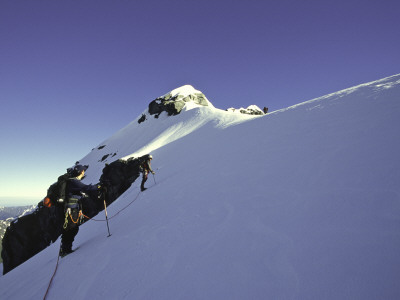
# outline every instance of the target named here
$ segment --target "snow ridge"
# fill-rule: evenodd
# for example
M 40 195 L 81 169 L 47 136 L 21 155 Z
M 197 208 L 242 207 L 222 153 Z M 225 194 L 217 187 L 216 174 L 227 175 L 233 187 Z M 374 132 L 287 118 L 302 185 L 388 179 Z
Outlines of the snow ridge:
M 328 99 L 333 99 L 338 100 L 343 97 L 347 96 L 353 93 L 357 92 L 360 94 L 364 92 L 368 97 L 374 97 L 375 94 L 378 94 L 386 89 L 394 88 L 400 84 L 400 74 L 395 75 L 391 76 L 385 78 L 367 83 L 362 84 L 352 87 L 344 89 L 340 91 L 328 94 L 327 95 L 310 100 L 282 109 L 272 112 L 274 113 L 278 113 L 293 109 L 300 106 L 312 104 L 316 102 L 322 101 Z
M 90 164 L 87 181 L 98 181 L 99 171 L 105 163 L 98 160 L 107 152 L 117 152 L 116 159 L 151 151 L 156 175 L 147 182 L 149 189 L 140 194 L 137 181 L 108 208 L 109 215 L 114 215 L 137 197 L 134 203 L 110 221 L 111 237 L 107 238 L 107 230 L 103 222 L 87 222 L 82 226 L 74 244 L 79 250 L 61 260 L 48 299 L 321 299 L 399 299 L 400 241 L 400 170 L 398 129 L 400 125 L 400 74 L 322 97 L 260 117 L 241 115 L 203 107 L 192 109 L 170 118 L 164 115 L 140 124 L 133 122 L 102 143 L 106 147 L 94 150 L 81 161 Z M 0 299 L 34 299 L 43 297 L 56 263 L 59 245 L 59 241 L 0 278 Z M 65 282 L 75 288 L 65 294 Z

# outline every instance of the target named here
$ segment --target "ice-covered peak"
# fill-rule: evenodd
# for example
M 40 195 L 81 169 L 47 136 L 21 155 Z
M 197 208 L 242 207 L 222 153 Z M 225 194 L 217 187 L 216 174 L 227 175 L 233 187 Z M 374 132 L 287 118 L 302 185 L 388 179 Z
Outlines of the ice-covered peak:
M 202 94 L 202 92 L 198 90 L 196 90 L 193 86 L 189 85 L 185 85 L 180 87 L 179 87 L 164 95 L 163 97 L 170 95 L 172 97 L 176 97 L 180 95 L 184 97 L 186 97 L 193 94 Z

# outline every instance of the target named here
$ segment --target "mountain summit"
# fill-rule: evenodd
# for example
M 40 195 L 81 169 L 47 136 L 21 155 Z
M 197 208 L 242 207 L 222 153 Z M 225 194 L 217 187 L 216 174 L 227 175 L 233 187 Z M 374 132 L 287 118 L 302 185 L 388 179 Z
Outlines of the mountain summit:
M 166 111 L 168 115 L 176 115 L 180 113 L 182 109 L 186 106 L 186 110 L 192 108 L 195 106 L 207 106 L 214 107 L 208 100 L 203 93 L 195 89 L 190 85 L 185 85 L 170 92 L 152 101 L 149 105 L 148 113 L 157 117 L 164 111 Z
M 131 161 L 145 153 L 153 154 L 152 166 L 156 173 L 154 178 L 148 178 L 149 190 L 139 192 L 139 184 L 136 180 L 108 209 L 112 237 L 108 237 L 105 222 L 89 221 L 83 225 L 74 243 L 79 250 L 60 260 L 47 299 L 353 299 L 399 299 L 400 241 L 400 170 L 398 129 L 400 125 L 400 74 L 337 92 L 262 116 L 238 114 L 196 104 L 193 109 L 183 108 L 184 113 L 168 116 L 168 112 L 161 112 L 157 119 L 145 109 L 146 121 L 138 124 L 140 116 L 90 152 L 79 162 L 90 165 L 85 183 L 98 182 L 106 164 Z M 57 242 L 0 278 L 0 299 L 34 299 L 43 297 L 56 266 L 59 246 Z M 104 221 L 104 212 L 94 218 Z M 74 287 L 66 293 L 66 285 Z

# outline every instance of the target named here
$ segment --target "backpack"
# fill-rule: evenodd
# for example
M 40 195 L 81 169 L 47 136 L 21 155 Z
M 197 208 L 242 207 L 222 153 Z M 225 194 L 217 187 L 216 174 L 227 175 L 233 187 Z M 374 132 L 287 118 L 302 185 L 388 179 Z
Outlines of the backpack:
M 148 159 L 152 156 L 149 154 L 147 154 L 141 157 L 137 158 L 139 165 L 139 169 L 142 171 L 145 166 L 145 164 L 150 160 Z
M 50 186 L 47 192 L 47 195 L 43 201 L 44 206 L 49 207 L 53 206 L 54 205 L 63 205 L 66 195 L 66 185 L 69 179 L 73 178 L 72 177 L 70 173 L 66 173 L 66 174 L 59 176 L 57 182 L 56 182 Z

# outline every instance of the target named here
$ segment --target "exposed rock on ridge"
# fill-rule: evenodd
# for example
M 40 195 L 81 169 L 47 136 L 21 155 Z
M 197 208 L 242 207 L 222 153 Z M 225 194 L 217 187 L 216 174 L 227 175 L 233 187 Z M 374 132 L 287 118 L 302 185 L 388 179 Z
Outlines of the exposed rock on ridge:
M 212 104 L 206 97 L 203 93 L 195 89 L 190 85 L 185 85 L 174 90 L 170 92 L 151 101 L 148 107 L 148 112 L 141 115 L 137 122 L 139 123 L 145 122 L 150 116 L 154 115 L 157 119 L 162 112 L 166 112 L 170 116 L 178 115 L 186 105 L 190 105 L 190 107 L 201 106 L 206 106 L 214 108 Z M 245 109 L 243 108 L 238 109 L 232 108 L 227 109 L 226 111 L 251 115 L 262 115 L 266 114 L 268 109 L 265 107 L 263 111 L 257 105 L 251 105 Z
M 61 234 L 64 221 L 64 210 L 63 206 L 44 207 L 41 201 L 34 212 L 14 220 L 6 230 L 2 243 L 3 275 L 38 253 L 57 240 Z M 137 158 L 131 158 L 127 160 L 117 160 L 104 167 L 103 173 L 100 179 L 102 185 L 106 187 L 106 193 L 105 197 L 107 205 L 115 201 L 121 194 L 125 192 L 140 175 L 139 166 L 145 156 Z M 99 200 L 97 194 L 91 194 L 82 199 L 83 213 L 89 217 L 93 217 L 104 209 L 103 197 Z
M 263 112 L 258 106 L 254 105 L 251 105 L 245 109 L 243 108 L 238 109 L 232 108 L 227 109 L 228 112 L 240 113 L 244 114 L 255 115 L 264 115 L 265 113 L 265 108 Z
M 150 115 L 155 115 L 157 118 L 164 110 L 170 116 L 179 114 L 183 108 L 188 102 L 192 102 L 197 105 L 204 106 L 212 106 L 211 104 L 203 93 L 194 89 L 191 85 L 186 85 L 176 89 L 165 95 L 157 98 L 150 103 L 148 111 Z

